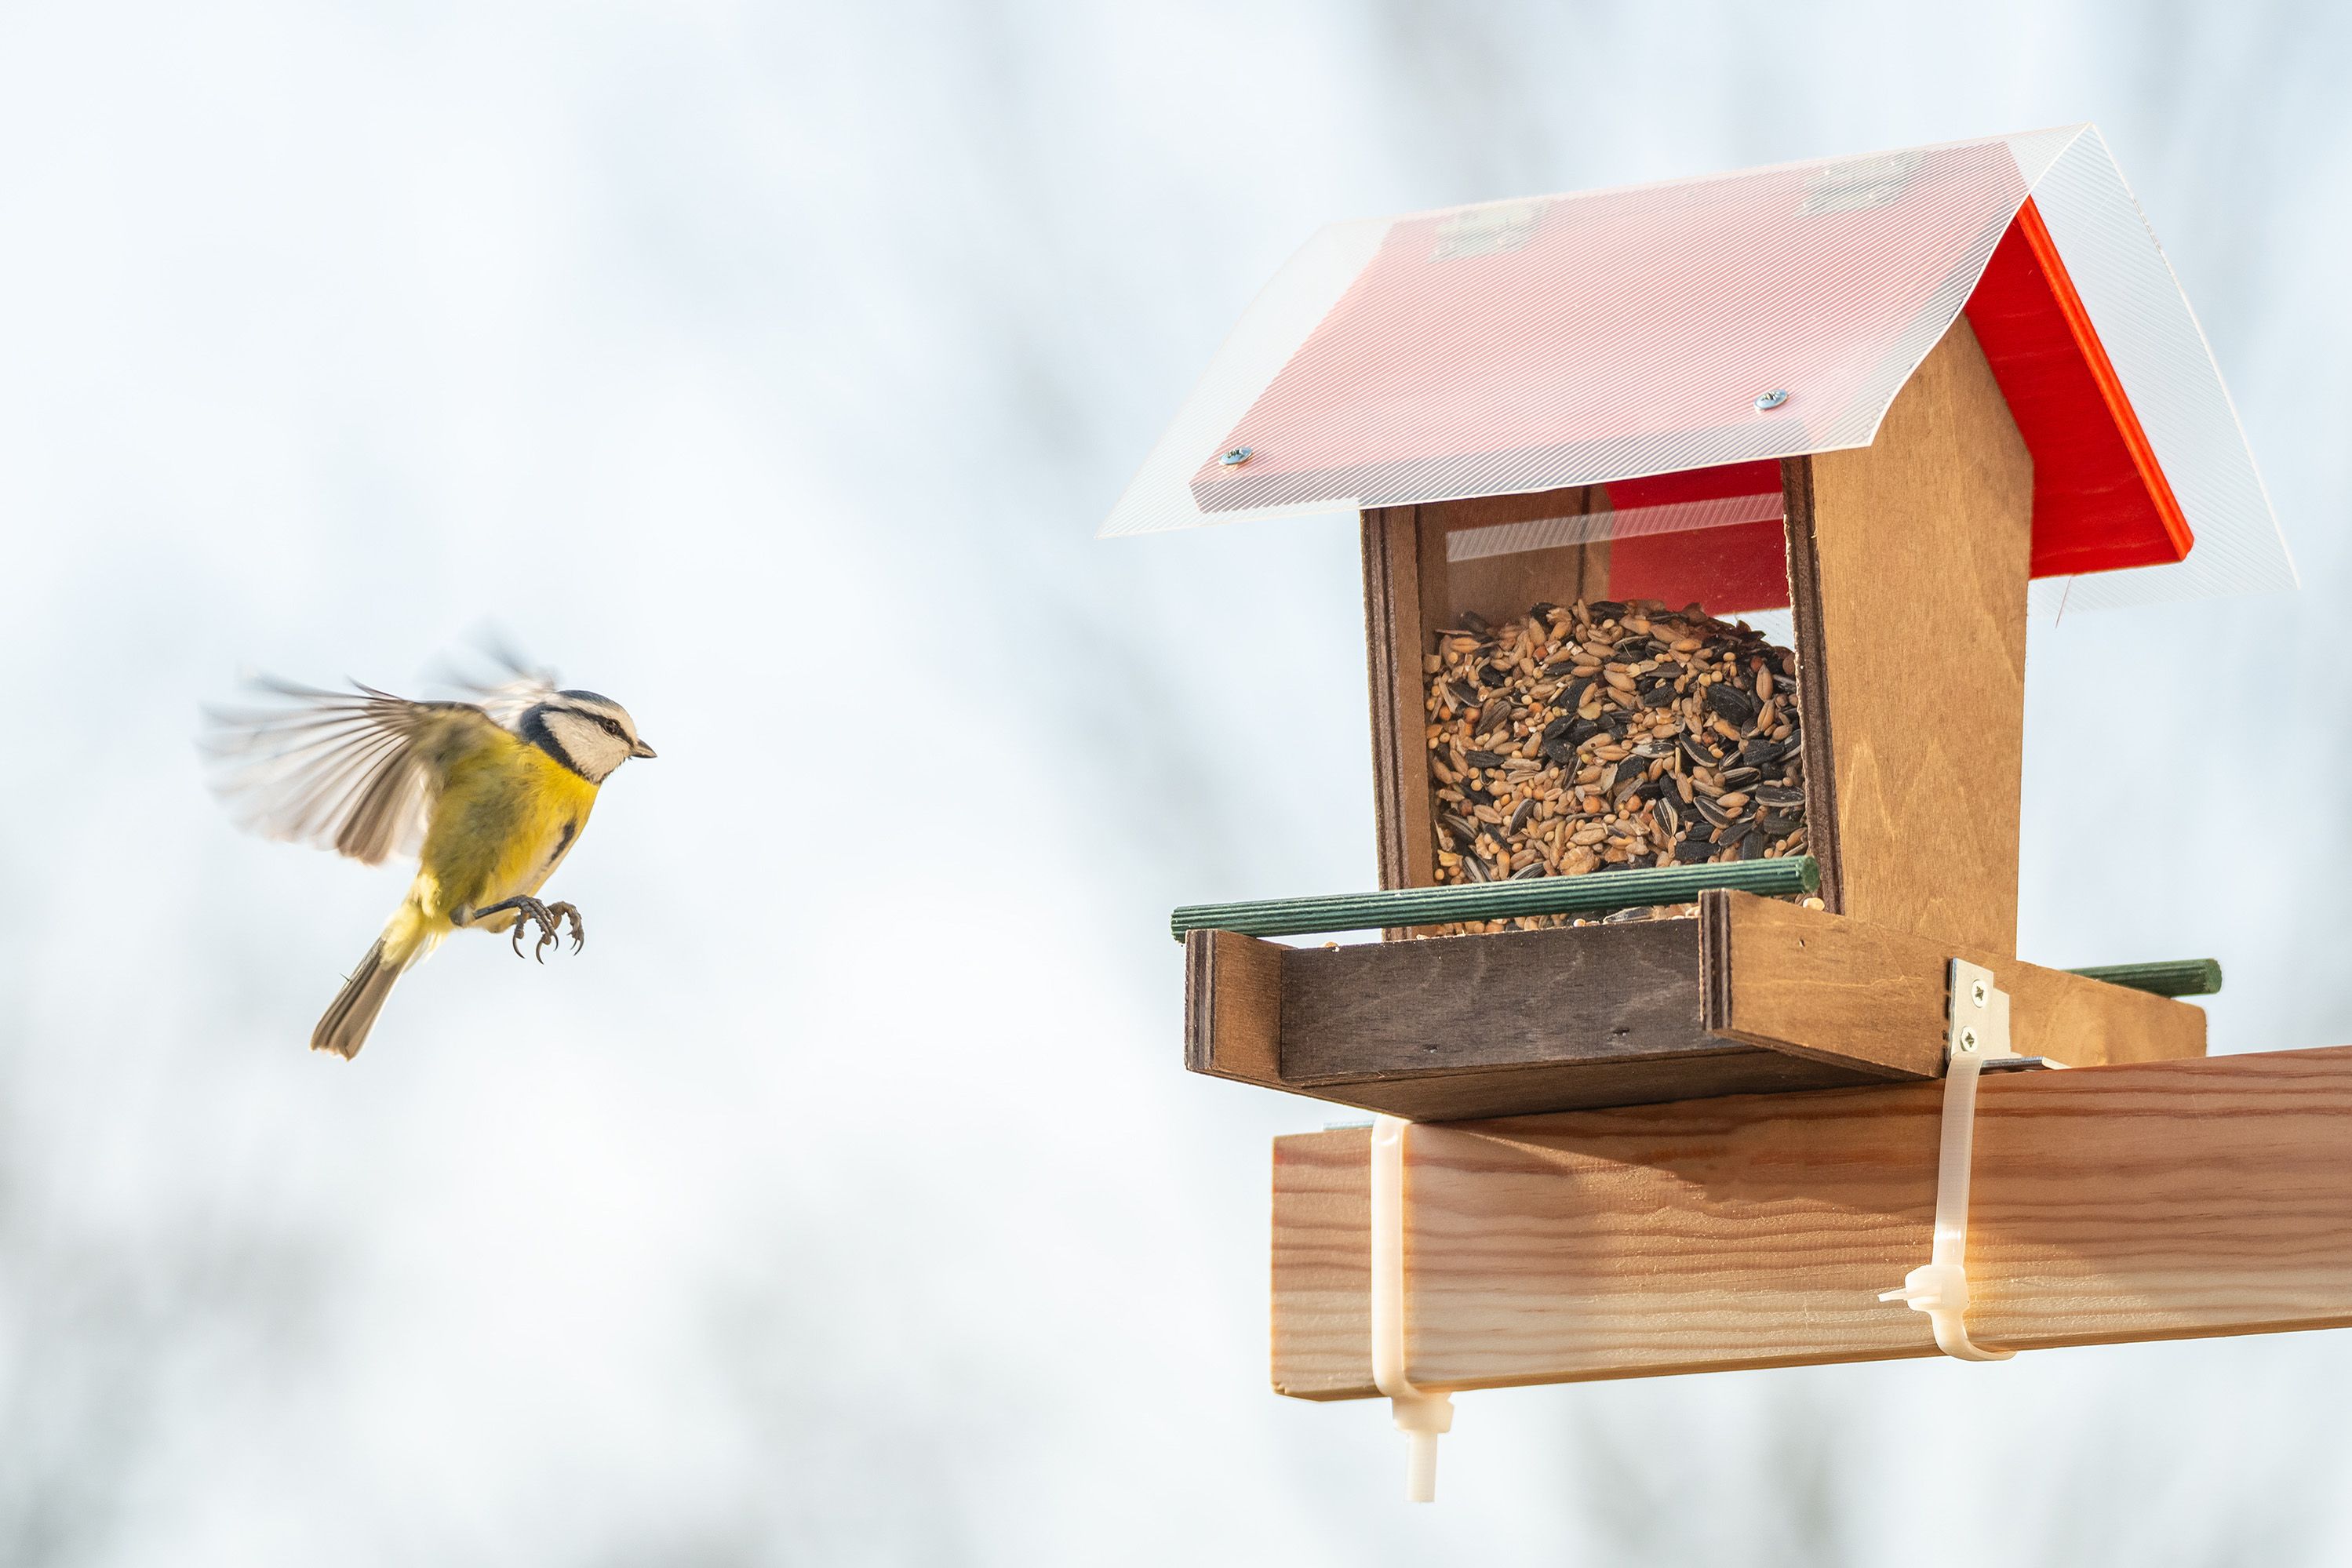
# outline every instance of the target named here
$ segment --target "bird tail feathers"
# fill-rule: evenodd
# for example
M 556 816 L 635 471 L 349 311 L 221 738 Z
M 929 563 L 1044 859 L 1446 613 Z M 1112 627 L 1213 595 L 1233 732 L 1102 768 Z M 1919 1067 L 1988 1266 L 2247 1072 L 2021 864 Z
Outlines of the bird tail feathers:
M 347 1060 L 354 1058 L 363 1044 L 395 980 L 407 966 L 386 958 L 384 939 L 377 939 L 314 1029 L 310 1049 L 333 1052 Z

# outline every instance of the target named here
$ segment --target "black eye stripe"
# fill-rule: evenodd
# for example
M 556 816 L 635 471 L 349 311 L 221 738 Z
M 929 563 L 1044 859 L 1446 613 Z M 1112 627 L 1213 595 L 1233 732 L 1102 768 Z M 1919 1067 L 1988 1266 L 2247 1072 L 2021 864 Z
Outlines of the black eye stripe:
M 627 739 L 627 733 L 619 720 L 608 716 L 576 707 L 565 707 L 558 710 L 584 720 L 594 723 L 614 737 Z

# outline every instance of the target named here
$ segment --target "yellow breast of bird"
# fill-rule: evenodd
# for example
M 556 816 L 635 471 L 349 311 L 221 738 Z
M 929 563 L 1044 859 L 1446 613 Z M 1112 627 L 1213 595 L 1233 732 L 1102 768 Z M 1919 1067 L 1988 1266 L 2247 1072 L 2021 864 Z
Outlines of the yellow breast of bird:
M 452 761 L 431 815 L 420 862 L 419 886 L 427 916 L 439 922 L 458 907 L 476 908 L 539 891 L 584 830 L 598 788 L 560 764 L 538 747 L 504 736 Z M 513 918 L 505 914 L 488 924 L 502 930 Z

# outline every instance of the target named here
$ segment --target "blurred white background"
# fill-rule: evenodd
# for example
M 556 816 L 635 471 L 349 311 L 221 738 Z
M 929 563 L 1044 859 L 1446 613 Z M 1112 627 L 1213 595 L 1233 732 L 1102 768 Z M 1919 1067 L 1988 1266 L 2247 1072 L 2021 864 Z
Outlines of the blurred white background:
M 1429 1562 L 2330 1563 L 2352 1556 L 2352 1335 L 2310 1335 L 1466 1396 L 1434 1510 L 1399 1501 L 1402 1447 L 1379 1407 L 1285 1402 L 1265 1388 L 1266 1139 L 1324 1122 L 1325 1107 L 1183 1074 L 1171 903 L 1373 883 L 1354 528 L 1336 520 L 1096 543 L 1090 533 L 1255 287 L 1322 221 L 2076 120 L 2100 121 L 2202 315 L 2305 575 L 2302 594 L 2072 617 L 2032 646 L 2024 952 L 2053 965 L 2212 954 L 2229 967 L 2216 1047 L 2273 1050 L 2352 1039 L 2343 875 L 2352 298 L 2345 293 L 2347 15 L 2326 5 L 1459 6 L 1296 0 L 1166 7 L 227 4 L 0 9 L 0 1563 L 47 1564 Z M 459 939 L 404 984 L 355 1065 L 309 1055 L 309 1027 L 396 898 L 404 874 L 237 836 L 201 787 L 195 716 L 251 668 L 407 689 L 488 623 L 634 710 L 663 759 L 625 770 L 557 884 L 594 929 L 584 956 L 520 965 L 498 940 Z

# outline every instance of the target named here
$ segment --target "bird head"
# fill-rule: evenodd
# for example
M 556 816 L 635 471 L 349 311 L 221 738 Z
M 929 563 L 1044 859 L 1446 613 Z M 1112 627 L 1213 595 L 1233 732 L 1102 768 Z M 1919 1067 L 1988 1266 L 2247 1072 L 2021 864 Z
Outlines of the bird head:
M 657 754 L 639 738 L 634 721 L 623 706 L 608 697 L 583 689 L 553 692 L 525 713 L 520 727 L 524 737 L 549 747 L 556 757 L 589 780 L 600 784 L 631 758 L 652 758 Z

